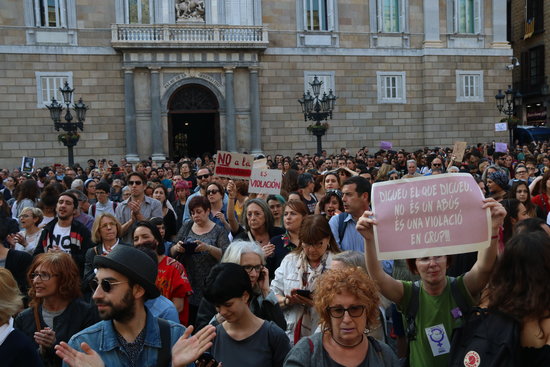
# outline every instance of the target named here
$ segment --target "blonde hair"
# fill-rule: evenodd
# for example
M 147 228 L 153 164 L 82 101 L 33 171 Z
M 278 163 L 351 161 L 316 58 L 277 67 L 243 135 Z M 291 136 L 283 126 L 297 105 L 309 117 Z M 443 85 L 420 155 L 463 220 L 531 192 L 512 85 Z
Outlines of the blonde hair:
M 22 295 L 21 294 L 16 281 L 10 271 L 4 268 L 0 268 L 0 303 L 3 307 L 0 307 L 0 325 L 6 324 L 12 316 L 19 312 L 23 307 Z
M 34 224 L 38 226 L 42 221 L 44 217 L 42 210 L 38 208 L 32 207 L 26 207 L 21 210 L 20 214 L 22 214 L 25 212 L 30 212 L 32 215 L 34 219 L 38 219 L 38 221 Z
M 120 237 L 122 233 L 122 228 L 120 223 L 116 218 L 116 217 L 109 213 L 105 212 L 104 212 L 97 216 L 95 220 L 92 227 L 91 236 L 92 241 L 96 244 L 98 244 L 102 243 L 103 239 L 101 237 L 100 230 L 100 226 L 101 220 L 105 217 L 112 219 L 116 225 L 117 231 L 117 237 Z

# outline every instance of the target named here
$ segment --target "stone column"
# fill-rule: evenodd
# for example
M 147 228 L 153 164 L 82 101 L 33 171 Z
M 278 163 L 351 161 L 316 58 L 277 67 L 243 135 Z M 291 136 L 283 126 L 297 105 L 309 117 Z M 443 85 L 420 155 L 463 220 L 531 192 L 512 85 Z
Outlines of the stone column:
M 510 48 L 510 45 L 507 40 L 507 32 L 506 28 L 507 18 L 507 8 L 505 2 L 493 1 L 492 4 L 492 20 L 493 28 L 492 32 L 493 36 L 493 40 L 490 47 L 497 48 Z
M 157 161 L 165 161 L 165 156 L 163 146 L 163 132 L 161 123 L 160 92 L 160 67 L 149 67 L 150 73 L 150 87 L 151 109 L 151 117 L 152 153 L 152 160 Z
M 135 98 L 134 79 L 134 68 L 130 67 L 124 67 L 124 83 L 125 105 L 125 128 L 126 150 L 126 160 L 130 162 L 137 162 L 140 160 L 137 151 L 136 116 Z
M 439 31 L 440 23 L 439 0 L 423 0 L 424 24 L 424 47 L 442 47 L 443 45 L 440 39 L 440 29 Z
M 226 151 L 237 151 L 236 136 L 236 119 L 235 114 L 234 91 L 234 71 L 235 67 L 224 67 L 225 74 L 225 78 L 226 120 Z
M 262 153 L 261 142 L 261 132 L 260 109 L 259 87 L 258 76 L 259 67 L 249 67 L 249 94 L 251 134 L 251 154 L 258 154 Z

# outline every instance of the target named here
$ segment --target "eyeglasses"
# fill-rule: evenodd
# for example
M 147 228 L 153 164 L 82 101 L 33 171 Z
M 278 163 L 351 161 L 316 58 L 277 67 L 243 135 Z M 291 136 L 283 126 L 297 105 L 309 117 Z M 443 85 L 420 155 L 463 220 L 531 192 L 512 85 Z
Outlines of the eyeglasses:
M 432 257 L 425 257 L 416 259 L 416 261 L 420 263 L 425 265 L 429 264 L 432 260 L 436 262 L 437 263 L 443 262 L 446 258 L 445 256 L 434 256 Z
M 362 305 L 352 305 L 351 307 L 345 308 L 340 306 L 328 307 L 327 306 L 327 310 L 331 317 L 336 318 L 343 318 L 346 311 L 347 311 L 349 316 L 353 318 L 360 317 L 364 312 L 366 308 L 366 306 Z
M 244 268 L 244 270 L 249 274 L 254 270 L 258 273 L 259 273 L 263 270 L 264 266 L 262 265 L 258 265 L 254 266 L 250 265 L 246 265 L 242 267 Z
M 206 179 L 210 177 L 210 174 L 205 174 L 203 175 L 197 175 L 196 177 L 199 179 Z
M 212 195 L 216 194 L 220 192 L 219 190 L 207 190 L 206 193 L 208 195 Z
M 432 163 L 432 166 L 439 167 L 443 165 L 440 163 Z
M 516 174 L 526 174 L 527 172 L 527 170 L 523 170 L 519 171 L 520 170 L 516 171 Z
M 110 227 L 114 227 L 117 225 L 113 222 L 108 222 L 103 224 L 99 227 L 102 229 Z
M 27 214 L 22 214 L 18 216 L 20 217 L 18 218 L 28 218 L 32 216 Z
M 100 282 L 99 283 L 97 279 L 94 279 L 90 281 L 89 285 L 93 292 L 95 292 L 99 285 L 100 285 L 102 289 L 105 293 L 109 293 L 112 289 L 113 286 L 116 285 L 124 283 L 128 283 L 128 281 L 112 282 L 107 281 L 109 280 L 104 279 Z
M 128 181 L 128 185 L 130 186 L 135 185 L 142 185 L 142 181 Z
M 43 272 L 41 273 L 36 273 L 34 272 L 30 274 L 30 279 L 33 280 L 38 276 L 40 280 L 45 281 L 47 281 L 51 279 L 51 277 L 59 276 L 56 274 L 51 274 Z

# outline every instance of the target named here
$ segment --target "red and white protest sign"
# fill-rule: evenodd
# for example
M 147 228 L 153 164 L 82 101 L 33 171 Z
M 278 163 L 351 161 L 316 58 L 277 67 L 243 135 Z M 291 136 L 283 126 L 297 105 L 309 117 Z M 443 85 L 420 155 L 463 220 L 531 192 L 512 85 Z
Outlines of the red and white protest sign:
M 378 224 L 374 228 L 375 241 L 379 258 L 383 260 L 445 255 L 477 251 L 489 245 L 491 232 L 490 209 L 481 209 L 483 196 L 479 187 L 471 175 L 463 173 L 455 173 L 389 181 L 374 184 L 372 188 L 372 208 Z
M 216 157 L 215 174 L 221 176 L 237 179 L 247 179 L 251 176 L 253 161 L 253 156 L 249 155 L 232 152 L 218 151 Z
M 248 191 L 251 193 L 266 194 L 280 194 L 282 177 L 282 171 L 275 169 L 259 169 L 255 168 L 252 170 L 252 174 L 250 178 Z

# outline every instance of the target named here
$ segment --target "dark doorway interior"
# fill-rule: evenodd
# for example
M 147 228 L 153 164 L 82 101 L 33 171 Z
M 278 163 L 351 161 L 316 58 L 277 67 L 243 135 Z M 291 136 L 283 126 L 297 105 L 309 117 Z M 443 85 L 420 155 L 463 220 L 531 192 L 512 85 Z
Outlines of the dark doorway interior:
M 213 154 L 220 149 L 219 116 L 219 105 L 216 97 L 209 89 L 204 86 L 196 84 L 189 84 L 179 89 L 174 93 L 169 102 L 169 125 L 170 147 L 170 155 L 172 159 L 177 160 L 185 156 L 192 157 L 201 156 L 205 153 Z
M 186 113 L 184 114 L 171 114 L 172 126 L 172 156 L 177 160 L 184 156 L 193 157 L 199 156 L 207 152 L 211 154 L 217 152 L 216 141 L 216 113 Z

